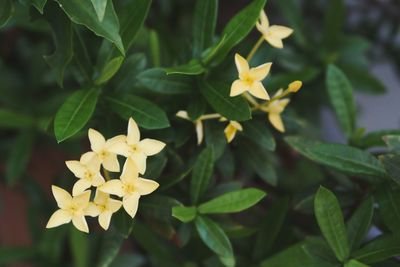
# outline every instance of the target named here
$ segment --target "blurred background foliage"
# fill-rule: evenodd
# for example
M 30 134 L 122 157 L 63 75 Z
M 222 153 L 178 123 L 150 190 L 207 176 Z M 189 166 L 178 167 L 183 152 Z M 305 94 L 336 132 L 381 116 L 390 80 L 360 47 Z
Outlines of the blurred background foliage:
M 83 10 L 91 1 L 0 0 L 0 129 L 1 211 L 0 266 L 222 266 L 232 266 L 232 260 L 206 247 L 196 231 L 201 223 L 182 223 L 170 215 L 173 206 L 190 203 L 189 186 L 192 170 L 201 151 L 213 154 L 214 175 L 203 200 L 244 187 L 258 187 L 269 194 L 258 205 L 234 216 L 218 215 L 212 217 L 218 228 L 208 240 L 229 251 L 232 243 L 236 266 L 348 266 L 400 266 L 398 260 L 391 257 L 400 255 L 400 192 L 399 125 L 376 132 L 367 132 L 354 121 L 348 130 L 342 126 L 354 118 L 344 118 L 329 89 L 329 74 L 335 82 L 345 74 L 344 91 L 332 92 L 351 95 L 343 102 L 351 106 L 353 90 L 375 95 L 384 94 L 387 90 L 380 79 L 370 73 L 370 67 L 382 61 L 391 62 L 400 78 L 400 3 L 396 1 L 292 0 L 268 0 L 265 9 L 271 22 L 293 28 L 295 33 L 285 42 L 285 49 L 279 50 L 263 45 L 251 63 L 255 65 L 273 61 L 272 73 L 264 83 L 270 94 L 294 80 L 303 80 L 303 86 L 283 116 L 287 131 L 284 135 L 276 132 L 266 122 L 265 115 L 254 114 L 253 120 L 243 123 L 245 130 L 230 146 L 226 144 L 221 123 L 208 122 L 205 126 L 205 144 L 197 147 L 193 127 L 190 123 L 175 118 L 174 114 L 181 109 L 188 110 L 193 118 L 214 109 L 198 89 L 200 79 L 230 83 L 237 75 L 233 60 L 233 53 L 247 54 L 259 36 L 254 29 L 230 51 L 217 51 L 222 56 L 204 68 L 195 61 L 210 54 L 210 50 L 194 43 L 197 1 L 173 0 L 133 1 L 116 0 L 108 1 L 108 6 L 114 5 L 125 54 L 119 52 L 111 21 L 102 34 L 77 22 L 90 16 L 80 16 L 79 5 Z M 64 160 L 75 158 L 88 148 L 86 133 L 89 126 L 100 130 L 108 137 L 125 131 L 126 120 L 132 113 L 115 104 L 116 100 L 136 103 L 157 116 L 156 122 L 141 122 L 145 135 L 165 141 L 169 144 L 164 152 L 150 160 L 145 177 L 157 180 L 161 185 L 157 193 L 144 199 L 133 223 L 121 212 L 108 233 L 95 228 L 90 235 L 79 233 L 69 225 L 49 230 L 44 229 L 45 222 L 55 207 L 50 195 L 50 183 L 70 188 L 72 180 L 64 165 Z M 66 135 L 55 132 L 55 115 L 69 96 L 83 93 L 91 94 L 93 114 L 81 113 L 81 117 L 87 117 Z M 321 132 L 321 108 L 330 107 L 339 115 L 338 120 L 352 149 L 373 149 L 371 153 L 347 150 L 349 146 L 331 149 L 315 142 L 324 138 Z M 257 2 L 219 0 L 215 36 L 211 31 L 208 45 L 217 45 L 225 25 L 248 4 Z M 317 210 L 321 205 L 339 219 L 337 230 L 326 230 Z M 341 215 L 347 223 L 347 237 L 341 232 Z M 378 235 L 385 235 L 368 247 L 359 248 Z M 179 74 L 166 78 L 160 67 Z M 328 231 L 332 231 L 338 244 L 331 244 Z M 166 113 L 166 122 L 158 112 L 159 107 Z M 339 74 L 329 70 L 333 65 L 340 70 Z M 321 184 L 331 190 L 320 188 L 314 201 L 315 193 Z M 230 240 L 220 237 L 220 228 Z M 147 108 L 143 98 L 152 101 Z

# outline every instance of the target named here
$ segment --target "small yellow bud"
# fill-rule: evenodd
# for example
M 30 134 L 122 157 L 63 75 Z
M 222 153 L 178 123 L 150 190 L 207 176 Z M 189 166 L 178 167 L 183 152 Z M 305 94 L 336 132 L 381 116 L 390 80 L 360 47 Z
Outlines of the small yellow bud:
M 295 93 L 300 90 L 300 89 L 302 86 L 302 82 L 300 81 L 295 81 L 291 83 L 290 82 L 288 89 L 291 92 Z

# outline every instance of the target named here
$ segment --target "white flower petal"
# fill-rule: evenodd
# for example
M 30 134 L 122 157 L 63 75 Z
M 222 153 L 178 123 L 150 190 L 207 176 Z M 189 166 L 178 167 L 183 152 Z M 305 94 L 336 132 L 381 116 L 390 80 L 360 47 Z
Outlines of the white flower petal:
M 105 180 L 101 174 L 99 172 L 93 179 L 91 184 L 95 187 L 97 187 L 101 185 L 105 182 Z
M 106 142 L 104 136 L 99 132 L 91 128 L 90 128 L 88 132 L 88 135 L 91 146 L 91 149 L 95 152 L 100 152 L 103 148 Z
M 95 152 L 89 151 L 91 152 L 87 152 L 81 155 L 80 162 L 84 165 L 90 164 L 88 163 L 91 162 L 94 157 L 97 157 L 97 154 Z
M 152 180 L 142 178 L 138 178 L 135 182 L 135 191 L 139 193 L 141 195 L 146 195 L 151 193 L 155 191 L 159 186 L 160 185 L 156 182 Z
M 85 174 L 87 168 L 78 161 L 74 160 L 72 161 L 67 161 L 65 162 L 68 169 L 73 173 L 75 177 L 79 178 L 83 178 Z
M 249 70 L 249 65 L 247 61 L 247 60 L 237 53 L 235 55 L 235 63 L 239 74 L 248 72 Z
M 94 204 L 96 203 L 89 202 L 89 203 L 85 210 L 84 209 L 84 214 L 88 216 L 95 217 L 99 216 L 99 215 L 101 212 L 101 210 L 98 205 Z
M 269 35 L 264 35 L 265 40 L 272 46 L 280 49 L 283 48 L 283 43 L 281 39 L 276 37 L 277 36 Z
M 266 90 L 261 82 L 254 82 L 250 88 L 249 93 L 258 98 L 265 100 L 269 100 L 270 98 Z
M 138 127 L 136 123 L 133 119 L 134 118 L 130 118 L 129 120 L 128 127 L 127 139 L 127 143 L 131 145 L 138 143 L 140 139 L 140 132 Z
M 269 74 L 272 63 L 266 63 L 254 68 L 252 68 L 249 72 L 249 77 L 254 81 L 261 81 Z
M 136 166 L 139 173 L 141 174 L 145 173 L 146 169 L 146 161 L 147 157 L 144 153 L 140 152 L 135 152 L 130 155 L 130 159 L 133 161 Z
M 275 113 L 269 113 L 268 116 L 269 120 L 271 123 L 278 131 L 283 132 L 285 131 L 285 129 L 280 115 Z
M 102 163 L 104 168 L 109 171 L 112 172 L 119 172 L 120 170 L 119 162 L 116 154 L 112 153 L 109 153 L 104 159 Z
M 138 208 L 139 200 L 140 196 L 137 194 L 133 194 L 123 198 L 123 206 L 126 212 L 133 218 L 135 217 Z
M 187 111 L 181 110 L 177 112 L 176 115 L 178 117 L 183 119 L 190 120 L 190 118 Z
M 241 80 L 235 80 L 232 84 L 231 86 L 230 95 L 232 97 L 239 95 L 249 90 L 249 85 Z
M 120 178 L 123 183 L 133 183 L 138 177 L 139 171 L 136 164 L 132 159 L 128 158 L 125 162 L 122 173 L 120 177 Z
M 52 188 L 52 192 L 55 199 L 59 208 L 64 208 L 70 205 L 72 200 L 72 196 L 65 190 L 59 187 L 53 185 Z
M 202 142 L 204 137 L 204 133 L 203 124 L 201 120 L 200 120 L 196 122 L 195 127 L 196 129 L 197 143 L 199 146 Z
M 104 230 L 108 230 L 111 219 L 112 213 L 107 211 L 104 212 L 99 215 L 99 216 L 98 220 L 100 225 Z
M 56 227 L 60 225 L 69 223 L 71 221 L 71 217 L 70 213 L 64 210 L 58 209 L 60 210 L 55 211 L 50 218 L 46 226 L 46 228 L 51 228 Z
M 117 179 L 113 179 L 109 181 L 108 181 L 100 186 L 98 189 L 99 190 L 106 193 L 115 195 L 121 197 L 124 195 L 123 186 L 121 180 Z
M 292 34 L 293 32 L 294 31 L 290 28 L 284 26 L 276 25 L 271 25 L 273 26 L 269 27 L 269 31 L 271 35 L 278 39 L 282 39 L 286 38 Z
M 72 221 L 73 225 L 79 230 L 83 232 L 88 233 L 89 231 L 87 223 L 85 218 L 84 215 L 73 216 Z
M 113 213 L 117 212 L 121 207 L 122 206 L 122 202 L 121 201 L 110 198 L 109 197 L 106 207 L 106 209 Z
M 147 138 L 140 141 L 139 144 L 140 149 L 148 156 L 150 156 L 154 155 L 158 153 L 164 148 L 166 144 L 160 141 L 153 139 L 152 139 Z
M 114 142 L 114 143 L 109 145 L 107 149 L 108 149 L 109 152 L 114 153 L 118 155 L 121 155 L 125 157 L 128 157 L 130 153 L 129 145 L 125 142 Z
M 90 198 L 91 192 L 92 191 L 86 191 L 78 195 L 74 196 L 73 200 L 74 204 L 78 206 L 81 211 L 82 209 L 82 211 L 88 206 Z
M 84 179 L 80 179 L 74 184 L 72 192 L 73 196 L 76 196 L 82 194 L 86 189 L 90 188 L 92 184 L 88 180 Z

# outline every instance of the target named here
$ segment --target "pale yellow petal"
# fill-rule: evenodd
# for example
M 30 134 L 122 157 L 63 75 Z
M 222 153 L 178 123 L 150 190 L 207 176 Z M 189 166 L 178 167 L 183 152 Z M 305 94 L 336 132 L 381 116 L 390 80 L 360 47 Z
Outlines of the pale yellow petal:
M 91 182 L 85 179 L 80 179 L 74 184 L 72 192 L 73 196 L 76 196 L 81 194 L 87 189 L 91 187 Z
M 236 134 L 236 130 L 237 131 L 231 124 L 227 124 L 229 125 L 224 129 L 224 133 L 227 141 L 229 143 L 233 140 Z
M 270 34 L 277 38 L 278 39 L 282 39 L 286 38 L 292 34 L 293 32 L 294 31 L 290 28 L 284 26 L 276 25 L 272 25 L 269 29 Z
M 100 225 L 104 230 L 108 230 L 111 219 L 112 213 L 107 211 L 104 212 L 99 215 L 99 216 L 98 220 Z
M 94 199 L 94 203 L 101 205 L 105 205 L 109 199 L 110 198 L 109 194 L 101 191 L 97 189 L 96 192 L 95 198 Z
M 232 84 L 231 86 L 230 95 L 232 97 L 239 95 L 249 90 L 249 84 L 240 80 L 235 80 Z
M 130 118 L 129 121 L 128 126 L 127 143 L 131 145 L 134 144 L 138 143 L 140 139 L 140 132 L 138 127 L 136 123 L 133 119 L 134 118 Z
M 264 10 L 261 10 L 259 20 L 260 18 L 260 22 L 264 28 L 268 28 L 269 26 L 269 21 L 267 16 Z
M 271 123 L 278 131 L 283 132 L 285 131 L 285 129 L 280 115 L 275 113 L 269 113 L 268 118 Z
M 121 180 L 117 179 L 113 179 L 109 181 L 108 181 L 100 186 L 98 189 L 99 190 L 106 193 L 115 195 L 121 197 L 124 195 L 123 186 Z
M 188 111 L 181 110 L 177 112 L 176 115 L 178 117 L 183 119 L 190 120 L 190 118 L 187 112 Z
M 151 193 L 155 191 L 159 186 L 160 185 L 156 182 L 152 180 L 142 178 L 138 178 L 135 182 L 134 187 L 135 185 L 135 191 L 139 193 L 141 195 L 146 195 Z
M 85 218 L 84 215 L 78 215 L 80 216 L 75 216 L 72 218 L 72 222 L 75 227 L 79 230 L 83 232 L 88 233 L 89 231 L 87 223 Z
M 248 72 L 249 70 L 249 65 L 246 59 L 241 56 L 237 53 L 235 55 L 235 63 L 239 74 Z
M 250 88 L 249 91 L 249 93 L 258 98 L 265 100 L 269 100 L 270 98 L 266 90 L 261 82 L 254 82 Z
M 97 157 L 97 154 L 95 152 L 89 151 L 91 152 L 87 152 L 81 155 L 80 162 L 84 165 L 88 164 L 94 157 Z
M 101 185 L 105 182 L 105 179 L 103 177 L 99 172 L 93 179 L 91 184 L 95 187 L 97 187 Z
M 120 171 L 120 167 L 118 159 L 116 154 L 110 152 L 104 159 L 102 163 L 104 168 L 109 171 L 112 172 L 118 172 Z
M 242 131 L 243 129 L 242 125 L 238 122 L 236 121 L 230 121 L 230 124 L 237 130 Z
M 272 46 L 280 49 L 283 48 L 283 43 L 281 39 L 276 37 L 272 35 L 264 35 L 265 40 Z
M 140 149 L 148 156 L 150 156 L 154 155 L 158 153 L 164 148 L 166 144 L 160 141 L 153 139 L 152 139 L 147 138 L 140 141 L 139 144 Z
M 138 194 L 132 194 L 128 196 L 123 198 L 123 206 L 126 212 L 133 218 L 135 217 L 138 207 L 140 195 Z
M 65 162 L 68 169 L 78 178 L 83 178 L 85 174 L 87 168 L 78 161 L 74 160 L 71 161 L 67 161 Z
M 131 153 L 130 158 L 134 163 L 136 165 L 137 169 L 140 174 L 144 174 L 146 169 L 146 162 L 147 156 L 142 152 L 133 152 L 135 153 Z
M 121 155 L 125 157 L 128 157 L 130 153 L 129 151 L 130 151 L 129 145 L 125 142 L 114 142 L 114 143 L 109 145 L 107 149 L 108 149 L 109 152 L 114 153 L 118 155 Z
M 100 171 L 101 166 L 101 162 L 100 158 L 96 155 L 95 156 L 91 158 L 91 160 L 86 163 L 86 166 L 88 170 L 92 173 L 99 173 Z
M 122 173 L 120 177 L 121 181 L 124 183 L 132 183 L 138 178 L 139 172 L 138 168 L 135 162 L 130 158 L 128 158 L 125 162 Z
M 60 225 L 69 223 L 71 221 L 71 217 L 70 213 L 64 210 L 58 209 L 60 210 L 55 211 L 50 218 L 46 226 L 46 228 L 51 228 L 56 227 Z
M 95 152 L 100 152 L 103 148 L 106 142 L 104 136 L 99 132 L 91 128 L 90 128 L 88 132 L 88 135 L 91 146 L 91 149 Z
M 249 77 L 254 81 L 261 81 L 269 74 L 272 63 L 266 63 L 254 68 L 250 69 L 249 73 Z
M 78 206 L 81 211 L 82 209 L 82 211 L 88 206 L 90 198 L 91 193 L 92 192 L 88 190 L 78 195 L 74 196 L 73 200 L 74 204 Z
M 289 103 L 290 101 L 290 99 L 286 98 L 285 99 L 279 100 L 279 104 L 282 109 L 282 111 L 284 110 Z
M 59 208 L 63 208 L 67 207 L 71 204 L 72 198 L 72 196 L 65 190 L 59 187 L 53 185 L 52 188 L 52 192 L 55 199 Z
M 113 213 L 117 212 L 121 207 L 122 206 L 122 202 L 121 201 L 109 198 L 108 203 L 107 201 L 106 209 Z
M 95 217 L 99 216 L 100 212 L 101 214 L 101 208 L 100 210 L 99 206 L 94 203 L 90 202 L 87 207 L 86 207 L 84 211 L 84 215 L 91 216 L 91 217 Z
M 195 125 L 197 139 L 197 143 L 199 146 L 202 142 L 204 137 L 204 132 L 203 125 L 202 121 L 198 120 L 200 121 L 197 121 Z

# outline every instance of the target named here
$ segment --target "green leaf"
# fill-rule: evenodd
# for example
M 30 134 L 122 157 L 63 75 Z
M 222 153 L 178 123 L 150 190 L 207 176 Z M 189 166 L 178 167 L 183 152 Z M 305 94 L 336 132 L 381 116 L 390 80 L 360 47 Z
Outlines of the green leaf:
M 50 3 L 46 9 L 46 18 L 49 23 L 52 29 L 52 33 L 55 45 L 55 51 L 52 55 L 48 56 L 43 57 L 52 69 L 58 83 L 60 87 L 63 87 L 64 73 L 68 65 L 73 57 L 73 31 L 71 22 L 65 14 L 59 9 L 55 3 Z
M 230 97 L 229 94 L 230 90 L 230 86 L 224 83 L 220 82 L 208 82 L 203 80 L 199 82 L 199 86 L 203 95 L 214 110 L 230 120 L 242 121 L 251 119 L 251 113 L 250 108 L 247 102 L 240 96 L 236 97 Z
M 193 83 L 191 79 L 185 76 L 179 75 L 167 75 L 163 69 L 157 68 L 148 69 L 138 75 L 137 78 L 140 84 L 147 89 L 153 92 L 161 94 L 173 95 L 178 94 L 189 94 L 194 92 Z
M 160 42 L 159 37 L 156 31 L 154 30 L 150 30 L 149 35 L 149 47 L 151 60 L 153 64 L 154 67 L 159 68 L 161 65 L 160 44 Z
M 104 19 L 105 11 L 106 11 L 107 3 L 108 0 L 91 0 L 92 3 L 98 17 L 98 20 L 101 21 Z
M 118 94 L 118 98 L 116 97 L 107 97 L 107 99 L 111 105 L 111 108 L 124 119 L 127 120 L 132 116 L 138 124 L 140 126 L 147 129 L 161 129 L 166 128 L 170 126 L 168 119 L 164 111 L 157 106 L 151 102 L 145 99 L 129 94 Z
M 75 134 L 84 127 L 91 117 L 95 109 L 100 92 L 99 88 L 93 88 L 88 90 L 79 90 L 70 95 L 60 108 L 57 113 L 55 117 L 54 126 L 54 130 L 57 141 L 61 142 L 67 139 Z
M 349 261 L 343 266 L 346 267 L 368 267 L 368 265 L 362 263 L 356 260 L 353 259 Z
M 190 188 L 190 193 L 191 199 L 193 204 L 195 204 L 199 201 L 200 197 L 204 194 L 209 184 L 212 177 L 214 165 L 214 154 L 212 148 L 208 147 L 203 150 L 199 155 L 194 166 L 192 173 Z
M 373 201 L 371 197 L 368 197 L 357 209 L 353 214 L 347 223 L 347 234 L 349 242 L 349 246 L 351 251 L 357 249 L 365 238 L 370 228 L 370 226 L 373 216 L 374 209 L 373 208 Z
M 201 74 L 205 72 L 205 69 L 199 61 L 195 59 L 192 60 L 186 64 L 181 65 L 173 67 L 166 68 L 165 71 L 168 74 L 174 74 L 193 75 L 197 75 Z
M 12 16 L 14 12 L 14 6 L 12 1 L 10 0 L 0 0 L 0 28 L 4 27 Z
M 29 161 L 34 141 L 34 134 L 29 130 L 27 131 L 23 131 L 19 133 L 14 142 L 11 151 L 8 156 L 6 172 L 6 181 L 8 185 L 12 186 L 16 185 L 23 175 Z
M 43 10 L 47 2 L 47 0 L 32 0 L 32 5 L 42 14 L 43 14 Z
M 224 213 L 233 213 L 242 211 L 247 209 L 258 203 L 260 200 L 266 196 L 266 193 L 258 189 L 254 188 L 248 188 L 226 193 L 211 200 L 201 204 L 198 208 L 199 213 L 203 214 Z
M 218 0 L 197 0 L 194 13 L 193 32 L 193 57 L 199 57 L 204 50 L 212 44 L 212 41 L 215 31 L 217 16 L 218 4 Z
M 400 130 L 395 129 L 391 129 L 387 130 L 382 130 L 369 133 L 362 137 L 351 141 L 357 146 L 361 148 L 368 148 L 376 146 L 384 146 L 385 144 L 383 137 L 389 135 L 400 135 Z
M 266 122 L 262 122 L 254 120 L 250 120 L 252 121 L 244 122 L 242 123 L 243 127 L 243 132 L 245 136 L 256 144 L 261 146 L 266 149 L 270 151 L 274 151 L 276 145 L 275 140 L 268 127 Z
M 118 56 L 113 58 L 104 65 L 102 70 L 100 71 L 100 75 L 96 78 L 95 83 L 96 85 L 100 85 L 107 82 L 109 80 L 114 76 L 119 69 L 121 65 L 124 60 L 124 57 L 122 56 Z
M 20 129 L 33 127 L 35 124 L 35 120 L 33 117 L 23 114 L 12 111 L 4 108 L 0 108 L 0 128 Z
M 88 241 L 88 236 L 84 233 L 79 231 L 74 227 L 70 227 L 70 231 L 69 238 L 71 251 L 74 264 L 75 267 L 84 267 L 88 266 L 89 262 L 89 247 L 90 243 Z
M 285 142 L 293 149 L 311 160 L 315 160 L 316 158 L 308 149 L 311 147 L 315 146 L 321 142 L 304 137 L 300 136 L 286 136 L 288 137 L 284 137 Z
M 348 258 L 350 252 L 348 240 L 342 212 L 341 211 L 339 203 L 337 199 L 333 193 L 324 187 L 320 187 L 315 197 L 314 204 L 314 210 L 317 221 L 321 231 L 326 240 L 335 254 L 338 260 L 342 262 Z
M 176 218 L 182 222 L 185 223 L 189 222 L 195 219 L 197 211 L 196 207 L 189 207 L 181 206 L 177 206 L 172 208 L 172 216 Z
M 381 162 L 390 178 L 395 182 L 400 185 L 400 155 L 398 154 L 388 154 L 379 156 L 380 163 Z
M 340 37 L 342 36 L 343 32 L 343 27 L 345 19 L 345 9 L 344 5 L 343 0 L 331 0 L 327 6 L 326 9 L 324 24 L 324 31 L 323 41 L 325 46 L 333 49 L 337 49 L 337 44 L 341 41 Z
M 396 152 L 400 152 L 400 130 L 398 134 L 399 135 L 387 135 L 383 137 L 383 139 L 386 144 L 392 151 Z
M 303 248 L 307 254 L 308 254 L 313 258 L 317 258 L 322 260 L 323 261 L 334 263 L 337 263 L 337 260 L 332 250 L 329 246 L 327 242 L 321 237 L 307 237 L 303 246 Z
M 355 105 L 353 95 L 353 90 L 351 85 L 345 74 L 337 67 L 333 65 L 329 65 L 327 69 L 326 84 L 330 99 L 331 102 L 341 126 L 345 133 L 348 138 L 350 138 L 354 131 L 355 127 Z
M 369 264 L 380 262 L 386 259 L 400 255 L 400 234 L 394 234 L 392 235 L 385 235 L 381 236 L 370 242 L 352 255 L 353 258 L 359 261 L 364 263 Z
M 103 236 L 101 243 L 100 250 L 97 255 L 99 255 L 97 259 L 97 263 L 96 266 L 99 267 L 108 267 L 113 261 L 118 254 L 119 251 L 123 243 L 124 239 L 122 235 L 112 228 L 111 230 L 106 231 Z
M 111 0 L 108 1 L 103 20 L 99 21 L 94 8 L 90 0 L 56 0 L 64 11 L 74 23 L 80 24 L 85 26 L 92 31 L 97 35 L 105 38 L 115 44 L 115 45 L 124 56 L 125 50 L 119 32 L 119 23 L 118 18 L 115 12 L 114 7 Z
M 0 265 L 5 266 L 11 266 L 15 263 L 19 263 L 33 259 L 37 256 L 37 251 L 32 247 L 23 247 L 1 246 L 0 249 Z
M 400 187 L 396 184 L 391 184 L 387 183 L 378 189 L 376 196 L 379 206 L 380 214 L 386 226 L 393 232 L 400 232 Z
M 254 27 L 257 20 L 258 20 L 260 13 L 264 6 L 267 0 L 253 0 L 249 5 L 244 8 L 230 20 L 226 26 L 221 34 L 223 37 L 223 42 L 217 44 L 216 48 L 217 52 L 212 49 L 208 51 L 208 55 L 206 54 L 203 58 L 203 60 L 206 65 L 212 63 L 218 64 L 220 62 L 227 56 L 231 49 L 235 46 L 247 36 Z
M 202 240 L 206 245 L 209 248 L 219 256 L 225 258 L 234 260 L 234 257 L 232 247 L 230 242 L 224 231 L 223 231 L 219 225 L 210 219 L 206 218 L 207 217 L 198 216 L 195 221 L 196 228 L 199 235 Z
M 182 204 L 178 201 L 171 197 L 162 195 L 152 195 L 143 199 L 140 204 L 139 213 L 143 214 L 144 216 L 156 219 L 161 222 L 169 223 L 172 218 L 172 208 Z
M 385 177 L 385 171 L 379 161 L 373 156 L 368 152 L 349 146 L 340 144 L 317 144 L 306 149 L 311 156 L 313 160 L 325 165 L 329 166 L 348 173 L 356 175 L 363 175 L 378 176 Z

